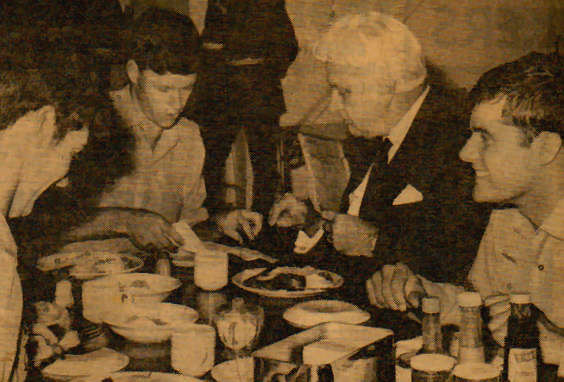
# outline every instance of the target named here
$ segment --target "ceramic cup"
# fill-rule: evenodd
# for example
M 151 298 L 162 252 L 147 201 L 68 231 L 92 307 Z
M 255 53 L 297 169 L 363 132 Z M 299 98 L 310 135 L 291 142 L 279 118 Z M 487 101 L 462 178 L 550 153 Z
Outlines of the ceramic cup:
M 200 377 L 206 374 L 213 367 L 215 358 L 215 345 L 216 333 L 214 327 L 207 325 L 194 324 L 183 328 L 182 331 L 174 332 L 171 338 L 171 367 L 182 374 L 195 377 Z

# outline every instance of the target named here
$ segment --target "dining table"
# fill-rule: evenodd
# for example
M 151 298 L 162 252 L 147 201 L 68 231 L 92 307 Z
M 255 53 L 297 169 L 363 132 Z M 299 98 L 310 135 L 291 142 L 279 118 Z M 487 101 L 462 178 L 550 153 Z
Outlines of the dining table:
M 209 291 L 200 289 L 194 282 L 194 266 L 178 266 L 171 264 L 171 276 L 179 280 L 182 284 L 164 301 L 189 307 L 197 311 L 199 319 L 196 323 L 214 325 L 213 317 L 220 305 L 231 302 L 235 298 L 242 297 L 246 303 L 260 306 L 264 312 L 264 322 L 260 333 L 251 350 L 256 350 L 286 338 L 303 330 L 288 323 L 283 317 L 285 311 L 296 304 L 307 301 L 323 299 L 344 301 L 353 304 L 370 314 L 370 318 L 361 325 L 391 329 L 394 334 L 393 338 L 395 342 L 421 336 L 420 311 L 400 312 L 384 309 L 380 309 L 370 305 L 365 293 L 350 292 L 351 285 L 346 279 L 355 273 L 354 269 L 342 269 L 341 275 L 345 280 L 344 285 L 338 288 L 330 289 L 308 297 L 290 298 L 270 297 L 243 290 L 232 282 L 233 276 L 246 269 L 261 267 L 272 267 L 273 265 L 261 260 L 245 261 L 238 257 L 229 255 L 228 284 L 219 290 Z M 147 344 L 136 343 L 112 332 L 106 325 L 103 330 L 108 340 L 107 347 L 129 356 L 129 364 L 121 371 L 141 371 L 177 373 L 171 366 L 171 341 Z M 278 242 L 274 239 L 265 241 L 261 244 L 247 243 L 253 248 L 280 259 L 279 265 L 296 265 L 294 260 L 286 256 L 290 249 L 287 243 Z M 233 354 L 222 343 L 216 336 L 215 365 L 233 358 Z M 136 272 L 154 273 L 157 269 L 155 257 L 147 254 L 141 254 L 144 258 L 144 267 Z M 456 331 L 456 327 L 443 327 L 444 344 L 447 349 Z M 80 290 L 82 281 L 73 279 L 73 294 L 78 303 L 74 305 L 80 308 Z M 210 372 L 199 378 L 204 381 L 214 381 Z M 228 240 L 215 237 L 214 239 L 232 245 L 237 244 Z M 493 345 L 486 338 L 486 345 Z M 485 355 L 491 359 L 493 353 Z M 356 290 L 363 290 L 363 285 Z M 244 355 L 251 356 L 251 351 Z M 65 277 L 58 274 L 58 278 Z

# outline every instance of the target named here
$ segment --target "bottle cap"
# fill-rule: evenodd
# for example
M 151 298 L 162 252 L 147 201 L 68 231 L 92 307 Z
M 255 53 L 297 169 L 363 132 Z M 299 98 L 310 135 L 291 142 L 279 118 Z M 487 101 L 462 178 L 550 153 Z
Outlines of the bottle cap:
M 456 361 L 454 358 L 445 355 L 439 354 L 421 354 L 411 358 L 411 366 L 413 370 L 417 370 L 427 372 L 442 372 L 446 371 L 450 372 L 455 365 Z
M 530 294 L 526 294 L 525 293 L 521 294 L 512 294 L 510 297 L 510 302 L 516 304 L 527 304 L 531 303 L 531 299 Z
M 440 313 L 440 302 L 438 297 L 432 296 L 430 297 L 426 297 L 422 299 L 422 311 L 429 314 Z
M 478 292 L 465 292 L 463 293 L 462 293 L 457 296 L 458 304 L 459 306 L 464 307 L 476 307 L 481 306 L 482 302 L 481 297 Z
M 460 364 L 455 367 L 453 371 L 454 376 L 468 381 L 489 380 L 499 377 L 500 373 L 500 369 L 492 365 L 484 363 L 478 363 L 470 362 L 468 363 Z

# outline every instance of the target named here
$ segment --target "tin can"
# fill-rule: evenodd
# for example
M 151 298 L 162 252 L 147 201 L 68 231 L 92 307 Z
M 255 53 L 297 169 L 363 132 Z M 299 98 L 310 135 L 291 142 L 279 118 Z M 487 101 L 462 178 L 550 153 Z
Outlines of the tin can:
M 453 371 L 453 382 L 500 382 L 501 380 L 499 368 L 489 364 L 483 363 L 464 363 L 456 366 Z
M 412 377 L 412 382 L 449 382 L 450 375 L 456 361 L 454 358 L 440 354 L 422 354 L 416 356 L 411 359 Z

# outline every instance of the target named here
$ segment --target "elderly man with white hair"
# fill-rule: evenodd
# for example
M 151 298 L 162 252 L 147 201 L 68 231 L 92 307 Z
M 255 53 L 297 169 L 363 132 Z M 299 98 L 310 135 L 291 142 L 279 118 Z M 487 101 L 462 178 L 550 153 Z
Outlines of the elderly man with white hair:
M 368 14 L 347 16 L 337 21 L 321 38 L 315 48 L 315 55 L 327 65 L 328 81 L 332 89 L 329 110 L 339 113 L 352 137 L 342 142 L 350 173 L 341 208 L 338 212 L 325 211 L 322 215 L 331 224 L 325 224 L 328 240 L 339 253 L 325 254 L 322 264 L 338 271 L 351 273 L 355 285 L 363 286 L 366 278 L 380 266 L 400 259 L 418 272 L 434 280 L 462 283 L 471 264 L 487 219 L 487 211 L 471 200 L 471 168 L 456 158 L 464 139 L 466 109 L 457 92 L 448 90 L 430 78 L 420 44 L 406 26 L 391 17 L 376 12 Z M 305 220 L 304 203 L 287 193 L 271 210 L 269 222 L 281 226 L 299 225 Z

